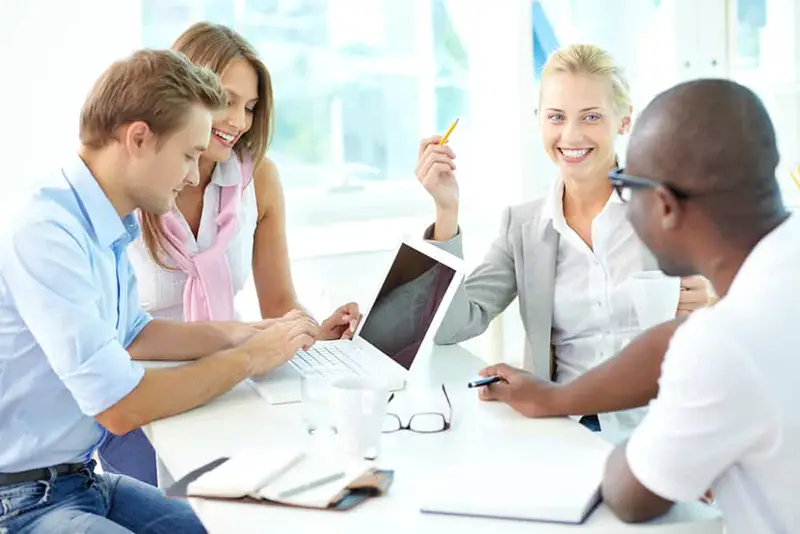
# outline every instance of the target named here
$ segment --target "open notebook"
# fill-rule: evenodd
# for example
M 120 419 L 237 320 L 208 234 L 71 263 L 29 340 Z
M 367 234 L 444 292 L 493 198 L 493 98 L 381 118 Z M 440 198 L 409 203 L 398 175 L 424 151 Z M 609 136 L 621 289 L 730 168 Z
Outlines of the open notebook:
M 236 500 L 312 508 L 346 510 L 371 497 L 385 493 L 393 480 L 392 471 L 378 471 L 365 461 L 309 454 L 301 451 L 252 449 L 240 452 L 230 458 L 220 458 L 194 471 L 173 485 L 166 493 L 172 497 L 194 497 Z
M 606 447 L 577 450 L 571 446 L 561 450 L 546 446 L 538 451 L 534 441 L 529 448 L 512 453 L 492 453 L 491 457 L 473 458 L 457 469 L 446 469 L 439 473 L 422 493 L 421 512 L 579 524 L 584 521 L 600 501 L 600 488 L 605 462 L 609 451 Z

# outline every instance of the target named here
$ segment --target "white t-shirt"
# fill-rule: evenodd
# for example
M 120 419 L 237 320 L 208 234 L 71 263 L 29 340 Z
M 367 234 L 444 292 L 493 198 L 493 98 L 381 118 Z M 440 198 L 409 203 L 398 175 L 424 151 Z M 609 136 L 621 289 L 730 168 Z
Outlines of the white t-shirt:
M 741 267 L 726 297 L 713 308 L 698 310 L 675 332 L 663 364 L 658 397 L 650 405 L 649 413 L 627 443 L 627 459 L 633 473 L 642 484 L 656 494 L 673 501 L 696 500 L 710 488 L 722 512 L 728 534 L 784 534 L 800 532 L 800 217 L 793 216 L 760 241 Z

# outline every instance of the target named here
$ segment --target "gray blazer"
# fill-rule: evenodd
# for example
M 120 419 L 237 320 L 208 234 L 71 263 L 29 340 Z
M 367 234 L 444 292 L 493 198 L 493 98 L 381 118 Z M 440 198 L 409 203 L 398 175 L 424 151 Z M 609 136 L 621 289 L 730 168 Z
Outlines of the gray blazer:
M 478 336 L 484 332 L 495 317 L 505 310 L 515 297 L 519 297 L 519 309 L 526 336 L 524 368 L 542 378 L 553 380 L 556 366 L 551 340 L 555 282 L 559 235 L 550 221 L 542 222 L 541 214 L 545 199 L 538 200 L 507 208 L 503 211 L 499 235 L 492 244 L 482 263 L 462 282 L 435 337 L 436 344 L 453 344 Z M 463 258 L 462 237 L 460 233 L 448 242 L 431 242 L 440 248 Z M 657 263 L 646 247 L 642 247 L 645 270 L 657 269 Z M 432 225 L 426 232 L 425 237 L 430 240 L 433 232 Z

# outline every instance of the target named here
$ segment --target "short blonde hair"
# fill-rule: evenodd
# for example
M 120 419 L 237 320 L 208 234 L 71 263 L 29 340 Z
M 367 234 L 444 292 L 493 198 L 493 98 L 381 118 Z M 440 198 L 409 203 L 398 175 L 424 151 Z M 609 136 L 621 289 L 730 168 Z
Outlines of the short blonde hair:
M 144 121 L 156 136 L 165 137 L 185 126 L 192 105 L 200 105 L 212 111 L 223 109 L 227 103 L 227 96 L 217 75 L 208 69 L 193 64 L 184 55 L 168 50 L 139 50 L 129 57 L 114 63 L 99 77 L 86 99 L 81 111 L 79 136 L 82 145 L 95 149 L 103 148 L 114 139 L 119 128 L 132 122 Z
M 615 111 L 621 115 L 628 115 L 631 105 L 630 88 L 623 71 L 615 62 L 611 54 L 596 45 L 586 44 L 574 44 L 559 49 L 551 53 L 542 70 L 542 80 L 552 74 L 562 72 L 573 74 L 588 74 L 600 76 L 607 79 L 611 85 L 612 101 Z

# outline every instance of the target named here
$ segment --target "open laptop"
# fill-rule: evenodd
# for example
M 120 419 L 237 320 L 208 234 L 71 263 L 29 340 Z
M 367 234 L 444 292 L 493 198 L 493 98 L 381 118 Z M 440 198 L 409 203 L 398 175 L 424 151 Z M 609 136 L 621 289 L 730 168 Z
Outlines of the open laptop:
M 383 281 L 351 340 L 319 341 L 307 351 L 300 351 L 288 362 L 262 376 L 251 378 L 249 382 L 259 393 L 273 404 L 283 404 L 301 401 L 300 380 L 303 374 L 338 376 L 343 373 L 375 378 L 387 382 L 391 391 L 405 388 L 407 374 L 418 355 L 420 347 L 432 340 L 464 276 L 463 260 L 424 241 L 405 238 L 398 246 Z

